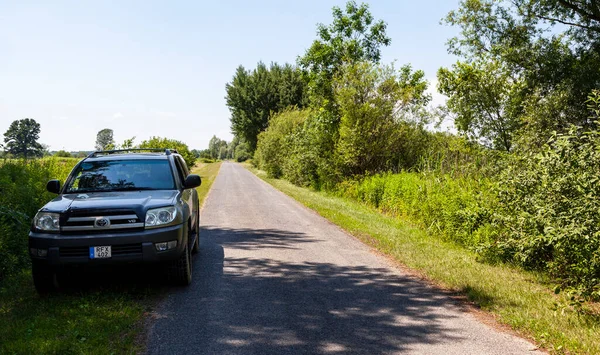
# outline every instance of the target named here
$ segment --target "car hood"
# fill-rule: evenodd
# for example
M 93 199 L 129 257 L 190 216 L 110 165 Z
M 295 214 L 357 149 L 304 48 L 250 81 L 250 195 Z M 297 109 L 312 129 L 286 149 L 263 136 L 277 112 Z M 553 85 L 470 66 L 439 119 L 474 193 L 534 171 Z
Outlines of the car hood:
M 146 212 L 149 208 L 160 207 L 174 204 L 179 191 L 175 190 L 146 190 L 144 191 L 124 191 L 108 192 L 78 193 L 64 194 L 59 196 L 48 203 L 42 209 L 42 211 L 63 213 L 68 212 L 76 212 L 82 210 L 100 210 L 123 209 L 129 209 L 141 212 Z

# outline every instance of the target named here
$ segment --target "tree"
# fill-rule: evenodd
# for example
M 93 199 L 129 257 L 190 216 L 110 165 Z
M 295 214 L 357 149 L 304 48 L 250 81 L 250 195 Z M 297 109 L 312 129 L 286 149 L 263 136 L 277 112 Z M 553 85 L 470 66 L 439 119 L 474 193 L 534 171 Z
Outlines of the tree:
M 101 130 L 97 133 L 97 137 L 96 141 L 95 148 L 98 151 L 114 149 L 115 143 L 113 137 L 113 130 L 111 129 L 106 128 Z
M 512 81 L 522 83 L 521 89 L 512 91 L 516 101 L 522 101 L 524 109 L 518 118 L 520 122 L 519 137 L 527 137 L 535 142 L 524 142 L 539 146 L 549 138 L 553 131 L 565 132 L 573 124 L 589 128 L 597 127 L 595 121 L 590 119 L 585 102 L 591 91 L 596 88 L 600 79 L 600 9 L 596 1 L 554 0 L 464 0 L 458 9 L 450 12 L 446 18 L 446 23 L 460 27 L 460 35 L 449 40 L 449 51 L 453 54 L 463 57 L 465 62 L 492 61 L 499 64 Z
M 432 97 L 425 93 L 427 85 L 422 71 L 414 71 L 407 65 L 396 71 L 393 66 L 374 65 L 368 61 L 345 66 L 334 80 L 334 97 L 339 106 L 341 116 L 339 128 L 339 139 L 336 146 L 336 155 L 344 176 L 360 175 L 385 171 L 396 168 L 402 155 L 402 128 L 404 124 L 415 122 L 415 116 L 419 116 Z
M 175 149 L 182 156 L 186 163 L 189 168 L 191 168 L 194 166 L 196 158 L 185 143 L 177 140 L 159 137 L 151 137 L 151 138 L 140 143 L 139 148 L 146 148 L 169 149 Z
M 42 156 L 45 148 L 38 142 L 40 130 L 40 125 L 34 119 L 27 118 L 13 121 L 4 135 L 5 151 L 10 154 L 16 157 L 21 157 L 25 158 Z
M 238 67 L 232 81 L 226 85 L 226 101 L 231 113 L 231 128 L 233 133 L 243 139 L 249 144 L 252 151 L 254 151 L 258 134 L 266 129 L 272 114 L 283 110 L 290 106 L 302 107 L 306 105 L 306 86 L 301 73 L 298 69 L 288 64 L 282 66 L 274 62 L 268 67 L 260 61 L 254 70 L 250 71 L 241 66 Z
M 333 94 L 331 84 L 334 77 L 343 65 L 364 61 L 379 62 L 381 55 L 381 46 L 390 46 L 391 40 L 386 34 L 386 23 L 382 20 L 376 21 L 368 9 L 368 5 L 363 3 L 359 6 L 355 1 L 350 1 L 346 4 L 345 12 L 338 7 L 333 7 L 333 22 L 328 26 L 318 24 L 317 29 L 318 37 L 309 48 L 304 55 L 298 59 L 298 64 L 308 74 L 311 99 L 317 102 L 317 106 L 322 106 L 321 102 L 332 103 Z
M 519 118 L 523 111 L 523 100 L 521 96 L 524 83 L 518 80 L 514 80 L 509 72 L 498 62 L 491 60 L 481 60 L 469 63 L 459 62 L 453 65 L 451 70 L 442 67 L 438 72 L 438 90 L 448 97 L 447 106 L 450 111 L 455 114 L 455 125 L 458 130 L 471 139 L 502 150 L 510 151 L 513 145 L 513 140 L 520 123 Z
M 221 148 L 225 147 L 225 152 L 227 149 L 227 142 L 223 140 L 220 139 L 214 135 L 209 142 L 209 147 L 208 149 L 210 153 L 210 157 L 213 159 L 226 159 L 226 154 L 224 158 L 221 158 Z
M 133 148 L 134 144 L 135 143 L 133 143 L 136 137 L 134 136 L 128 139 L 125 139 L 120 147 L 122 149 L 129 149 Z
M 55 157 L 72 157 L 72 154 L 64 150 L 60 150 L 55 153 L 54 154 Z

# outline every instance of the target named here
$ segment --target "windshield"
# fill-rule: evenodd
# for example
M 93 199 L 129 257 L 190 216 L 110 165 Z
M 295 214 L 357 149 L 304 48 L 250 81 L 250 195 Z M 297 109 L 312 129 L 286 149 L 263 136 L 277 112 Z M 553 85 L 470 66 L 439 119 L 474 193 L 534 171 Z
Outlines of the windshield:
M 74 178 L 70 180 L 66 190 L 68 193 L 81 192 L 114 191 L 141 190 L 150 190 L 173 189 L 175 185 L 168 160 L 117 160 L 111 161 L 82 162 L 73 174 Z

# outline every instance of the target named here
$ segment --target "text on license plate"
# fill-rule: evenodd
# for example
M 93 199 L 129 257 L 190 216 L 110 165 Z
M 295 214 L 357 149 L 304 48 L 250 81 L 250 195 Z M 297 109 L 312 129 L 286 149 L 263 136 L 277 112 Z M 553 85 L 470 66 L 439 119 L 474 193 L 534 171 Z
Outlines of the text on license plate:
M 89 253 L 90 259 L 109 258 L 111 258 L 111 246 L 98 246 L 94 247 L 90 247 L 89 249 Z

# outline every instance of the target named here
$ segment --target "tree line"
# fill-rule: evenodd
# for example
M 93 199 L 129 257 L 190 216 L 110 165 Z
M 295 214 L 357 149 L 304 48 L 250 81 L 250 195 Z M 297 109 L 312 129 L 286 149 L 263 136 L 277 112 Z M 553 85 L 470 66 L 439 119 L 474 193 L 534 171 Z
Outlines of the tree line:
M 74 155 L 61 149 L 53 154 L 48 151 L 48 147 L 38 142 L 41 126 L 34 119 L 28 118 L 19 120 L 13 121 L 4 135 L 3 156 L 10 158 L 37 158 L 50 155 L 58 157 L 77 157 L 81 158 L 87 156 L 90 152 L 81 151 Z M 95 149 L 99 151 L 119 149 L 150 148 L 166 149 L 167 148 L 176 149 L 190 167 L 195 164 L 196 156 L 184 142 L 173 139 L 158 137 L 152 137 L 137 144 L 134 144 L 135 136 L 124 140 L 121 144 L 117 144 L 113 138 L 114 134 L 113 130 L 108 127 L 99 131 L 96 136 Z

